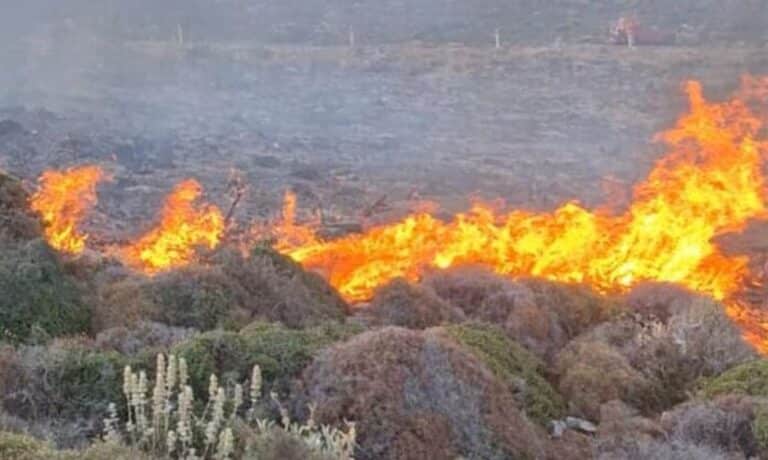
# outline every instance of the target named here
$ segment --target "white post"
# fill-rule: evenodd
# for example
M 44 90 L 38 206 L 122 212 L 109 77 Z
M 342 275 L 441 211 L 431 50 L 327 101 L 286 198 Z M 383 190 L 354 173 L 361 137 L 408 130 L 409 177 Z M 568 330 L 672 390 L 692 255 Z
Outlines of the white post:
M 351 47 L 355 47 L 355 36 L 354 31 L 350 26 L 349 31 L 349 46 Z
M 495 47 L 496 49 L 500 49 L 501 46 L 500 31 L 497 27 L 495 30 L 494 36 L 495 34 Z
M 179 22 L 177 25 L 177 41 L 180 46 L 184 46 L 184 37 L 183 28 L 182 26 Z

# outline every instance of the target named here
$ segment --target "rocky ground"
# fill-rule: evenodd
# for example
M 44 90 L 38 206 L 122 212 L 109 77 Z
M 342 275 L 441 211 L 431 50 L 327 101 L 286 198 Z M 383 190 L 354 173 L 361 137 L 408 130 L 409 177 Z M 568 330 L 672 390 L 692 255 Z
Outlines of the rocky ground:
M 550 208 L 570 198 L 594 204 L 623 204 L 634 182 L 644 176 L 661 151 L 650 142 L 655 132 L 671 123 L 686 107 L 680 83 L 689 78 L 700 79 L 713 99 L 737 86 L 741 73 L 760 73 L 768 68 L 768 59 L 760 47 L 667 47 L 630 49 L 600 45 L 574 45 L 554 47 L 490 47 L 403 45 L 353 48 L 259 47 L 232 44 L 176 46 L 168 43 L 141 42 L 103 48 L 104 63 L 79 62 L 58 70 L 51 64 L 25 67 L 0 113 L 0 167 L 31 181 L 44 169 L 94 162 L 106 166 L 114 179 L 101 187 L 99 208 L 94 218 L 93 232 L 123 238 L 135 232 L 138 222 L 150 219 L 171 186 L 187 176 L 201 180 L 211 200 L 226 208 L 225 186 L 234 169 L 242 173 L 250 189 L 236 216 L 242 222 L 270 215 L 278 207 L 284 189 L 294 188 L 305 211 L 321 208 L 330 219 L 355 220 L 378 200 L 382 204 L 373 220 L 390 220 L 425 199 L 439 203 L 447 213 L 465 209 L 471 198 L 500 199 L 515 207 Z M 50 59 L 67 60 L 53 50 L 42 50 Z

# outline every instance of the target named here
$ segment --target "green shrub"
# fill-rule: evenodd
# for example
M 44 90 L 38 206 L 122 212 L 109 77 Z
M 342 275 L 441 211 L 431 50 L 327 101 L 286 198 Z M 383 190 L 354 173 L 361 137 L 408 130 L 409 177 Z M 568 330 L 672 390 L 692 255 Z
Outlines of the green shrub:
M 724 394 L 738 394 L 763 397 L 768 397 L 768 360 L 760 359 L 745 363 L 734 367 L 715 377 L 703 380 L 700 384 L 701 391 L 706 397 L 711 398 Z
M 215 372 L 224 382 L 238 382 L 248 377 L 250 371 L 254 365 L 258 364 L 262 370 L 265 387 L 272 390 L 286 391 L 289 383 L 312 359 L 319 350 L 335 342 L 344 340 L 361 331 L 359 326 L 335 323 L 329 323 L 302 330 L 290 329 L 275 323 L 256 322 L 248 326 L 238 333 L 223 331 L 211 331 L 197 336 L 183 342 L 174 347 L 173 352 L 188 362 L 191 386 L 198 394 L 205 394 L 209 376 Z
M 755 417 L 752 423 L 752 429 L 753 435 L 758 445 L 759 450 L 765 454 L 768 453 L 768 407 L 763 406 L 756 410 Z
M 23 376 L 19 376 L 22 385 L 21 394 L 15 400 L 12 406 L 17 415 L 26 418 L 52 418 L 60 420 L 95 417 L 102 418 L 110 402 L 119 398 L 122 390 L 121 383 L 123 367 L 128 363 L 128 359 L 115 352 L 101 352 L 81 346 L 63 347 L 54 346 L 49 348 L 34 347 L 21 351 L 24 368 Z
M 40 221 L 36 215 L 29 209 L 28 204 L 29 196 L 22 186 L 21 181 L 7 174 L 0 170 L 0 239 L 17 240 L 32 239 L 41 235 Z
M 218 327 L 231 327 L 230 315 L 242 302 L 243 296 L 239 286 L 217 267 L 191 266 L 160 275 L 148 281 L 144 285 L 141 294 L 152 309 L 152 319 L 174 326 L 192 327 L 202 330 L 209 330 Z
M 4 432 L 0 432 L 0 460 L 46 460 L 52 458 L 54 452 L 48 444 L 29 436 L 19 434 Z
M 0 245 L 0 334 L 4 339 L 15 343 L 44 340 L 50 337 L 79 333 L 88 330 L 90 322 L 88 309 L 81 301 L 77 286 L 64 273 L 57 255 L 47 244 L 40 240 L 34 240 L 17 245 Z
M 508 338 L 500 328 L 480 323 L 465 323 L 444 327 L 449 335 L 465 347 L 480 360 L 500 379 L 509 385 L 521 401 L 524 409 L 528 416 L 542 424 L 561 417 L 564 413 L 564 403 L 560 395 L 556 392 L 542 375 L 543 363 L 520 345 Z

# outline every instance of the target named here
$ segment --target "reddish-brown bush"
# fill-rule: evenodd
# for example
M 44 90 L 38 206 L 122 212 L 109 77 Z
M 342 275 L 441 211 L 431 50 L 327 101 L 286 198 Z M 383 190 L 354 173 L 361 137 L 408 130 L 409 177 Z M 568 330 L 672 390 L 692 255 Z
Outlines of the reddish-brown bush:
M 441 459 L 467 455 L 487 459 L 543 457 L 540 429 L 523 416 L 507 386 L 500 382 L 485 365 L 437 330 L 418 331 L 390 327 L 364 333 L 345 343 L 323 351 L 303 373 L 300 396 L 294 400 L 294 409 L 301 412 L 310 401 L 317 404 L 317 418 L 322 423 L 338 424 L 345 419 L 357 421 L 358 426 L 358 459 Z
M 373 299 L 369 305 L 361 310 L 360 316 L 364 322 L 374 326 L 388 325 L 405 327 L 412 329 L 424 329 L 442 324 L 460 322 L 465 318 L 461 310 L 449 304 L 437 296 L 429 287 L 421 285 L 413 285 L 403 279 L 396 279 L 377 290 Z

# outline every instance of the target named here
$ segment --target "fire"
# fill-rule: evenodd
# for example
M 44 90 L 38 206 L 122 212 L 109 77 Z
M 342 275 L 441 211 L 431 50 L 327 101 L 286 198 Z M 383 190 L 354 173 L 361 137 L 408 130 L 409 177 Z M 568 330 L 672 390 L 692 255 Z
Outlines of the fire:
M 306 224 L 300 225 L 296 223 L 296 214 L 297 198 L 294 192 L 287 190 L 284 196 L 281 220 L 274 227 L 272 232 L 277 238 L 276 248 L 280 251 L 286 251 L 292 248 L 318 242 L 314 229 L 315 223 L 311 222 Z
M 224 219 L 220 210 L 215 206 L 208 204 L 195 205 L 202 193 L 202 188 L 196 180 L 188 179 L 178 184 L 167 198 L 162 209 L 159 224 L 136 241 L 128 246 L 120 249 L 119 253 L 128 264 L 149 274 L 163 270 L 185 265 L 191 262 L 195 256 L 197 247 L 202 246 L 213 250 L 219 243 L 225 227 Z
M 45 226 L 44 234 L 50 245 L 60 251 L 73 254 L 81 253 L 84 249 L 88 235 L 84 233 L 78 228 L 86 213 L 97 203 L 96 186 L 104 177 L 104 173 L 102 169 L 96 166 L 82 166 L 59 171 L 45 171 L 39 179 L 40 189 L 31 197 L 30 204 L 31 208 L 40 214 Z
M 656 137 L 667 147 L 667 152 L 644 181 L 636 185 L 631 206 L 625 213 L 613 213 L 607 209 L 588 210 L 575 202 L 569 202 L 550 212 L 514 211 L 503 213 L 481 204 L 445 223 L 426 213 L 417 213 L 395 223 L 373 228 L 363 234 L 326 242 L 313 241 L 287 250 L 288 255 L 306 267 L 321 272 L 350 301 L 369 299 L 375 288 L 397 277 L 416 280 L 427 271 L 461 265 L 483 265 L 500 274 L 511 276 L 532 275 L 559 281 L 589 283 L 604 292 L 622 291 L 641 281 L 676 282 L 724 301 L 737 291 L 747 270 L 747 258 L 723 255 L 711 240 L 715 235 L 743 227 L 748 219 L 765 214 L 761 155 L 768 151 L 766 142 L 758 140 L 763 121 L 747 105 L 767 94 L 768 80 L 745 78 L 742 90 L 731 100 L 715 104 L 704 99 L 700 83 L 692 81 L 684 85 L 690 101 L 690 112 L 679 119 L 675 126 Z M 727 310 L 735 316 L 738 309 L 732 305 Z

